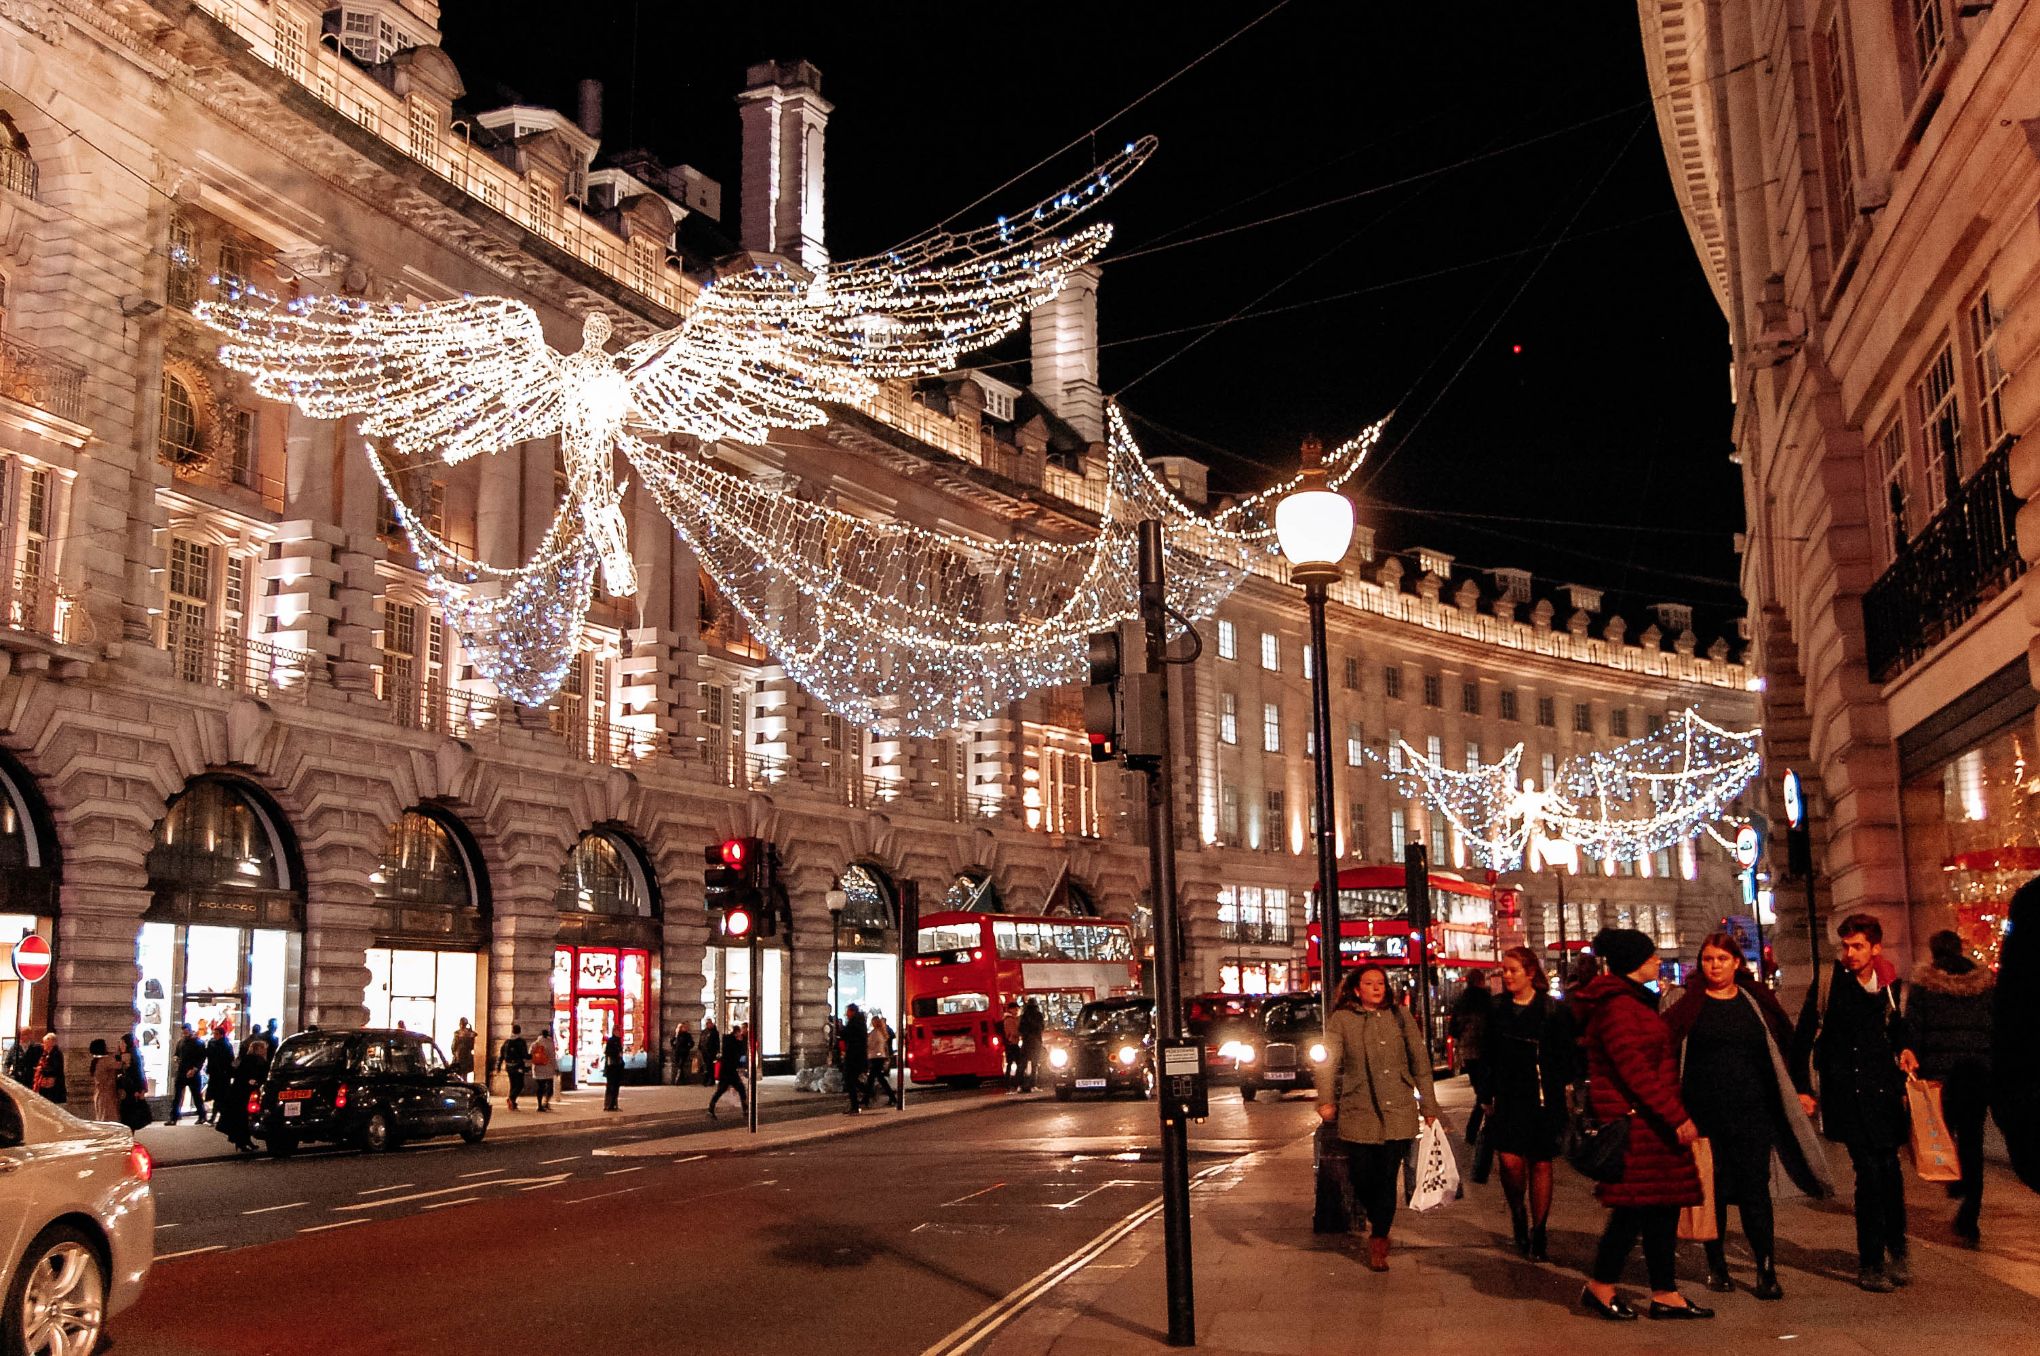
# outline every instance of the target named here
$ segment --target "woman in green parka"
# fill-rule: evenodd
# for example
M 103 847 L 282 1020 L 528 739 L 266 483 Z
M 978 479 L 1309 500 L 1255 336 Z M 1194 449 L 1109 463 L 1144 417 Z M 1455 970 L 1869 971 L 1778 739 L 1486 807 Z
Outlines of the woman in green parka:
M 1338 1003 L 1323 1035 L 1330 1078 L 1321 1082 L 1320 1117 L 1333 1124 L 1348 1156 L 1356 1206 L 1365 1211 L 1370 1227 L 1369 1269 L 1385 1272 L 1397 1195 L 1397 1175 L 1422 1121 L 1436 1120 L 1430 1057 L 1413 1016 L 1390 997 L 1385 968 L 1370 962 L 1349 973 L 1339 986 Z

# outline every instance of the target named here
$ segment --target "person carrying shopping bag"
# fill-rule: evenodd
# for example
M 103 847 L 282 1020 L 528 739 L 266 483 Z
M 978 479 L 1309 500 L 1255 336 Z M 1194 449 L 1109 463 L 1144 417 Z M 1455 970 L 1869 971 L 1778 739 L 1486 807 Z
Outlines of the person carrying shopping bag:
M 1317 1108 L 1323 1121 L 1333 1124 L 1349 1162 L 1356 1210 L 1364 1213 L 1370 1228 L 1368 1268 L 1376 1272 L 1388 1270 L 1391 1227 L 1397 1203 L 1398 1173 L 1419 1130 L 1419 1121 L 1436 1121 L 1431 1061 L 1413 1017 L 1390 997 L 1385 968 L 1369 962 L 1348 974 L 1339 986 L 1337 1006 L 1324 1032 L 1325 1068 L 1332 1071 Z

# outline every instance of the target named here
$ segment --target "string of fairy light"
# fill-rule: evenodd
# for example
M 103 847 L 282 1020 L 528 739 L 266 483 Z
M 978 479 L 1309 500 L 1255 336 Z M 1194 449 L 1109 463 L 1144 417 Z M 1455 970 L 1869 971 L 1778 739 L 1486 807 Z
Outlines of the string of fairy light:
M 1401 740 L 1389 758 L 1367 751 L 1398 791 L 1445 818 L 1477 865 L 1500 871 L 1570 860 L 1575 855 L 1608 862 L 1641 860 L 1704 832 L 1723 838 L 1716 826 L 1728 820 L 1730 808 L 1761 770 L 1760 730 L 1735 731 L 1716 725 L 1689 708 L 1671 717 L 1660 730 L 1613 747 L 1572 756 L 1557 768 L 1553 784 L 1539 790 L 1533 780 L 1518 778 L 1525 747 L 1517 743 L 1498 760 L 1461 769 L 1447 767 Z

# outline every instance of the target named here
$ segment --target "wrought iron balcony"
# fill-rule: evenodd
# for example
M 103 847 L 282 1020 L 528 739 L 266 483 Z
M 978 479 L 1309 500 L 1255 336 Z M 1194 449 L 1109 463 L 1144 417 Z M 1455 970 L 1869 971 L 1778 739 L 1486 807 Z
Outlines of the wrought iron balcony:
M 1221 940 L 1250 945 L 1287 945 L 1290 939 L 1290 931 L 1286 920 L 1246 919 L 1233 919 L 1221 918 L 1219 926 Z
M 241 693 L 264 700 L 306 701 L 311 686 L 329 681 L 328 664 L 321 655 L 254 640 L 229 632 L 212 632 L 172 624 L 166 628 L 164 648 L 172 655 L 174 673 L 184 681 Z
M 1960 628 L 1981 606 L 2015 582 L 2027 569 L 2016 540 L 2015 517 L 2021 503 L 2009 487 L 2009 442 L 1991 455 L 1920 533 L 1903 547 L 1898 558 L 1864 595 L 1866 659 L 1873 680 L 1888 681 L 1924 657 L 1933 646 Z
M 0 335 L 0 395 L 37 408 L 72 422 L 82 422 L 84 370 L 31 345 Z

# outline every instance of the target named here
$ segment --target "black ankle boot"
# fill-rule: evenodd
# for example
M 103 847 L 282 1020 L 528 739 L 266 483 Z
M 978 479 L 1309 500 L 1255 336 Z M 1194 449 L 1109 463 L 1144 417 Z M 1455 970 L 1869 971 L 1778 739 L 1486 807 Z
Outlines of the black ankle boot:
M 1512 1208 L 1511 1212 L 1513 1240 L 1518 1253 L 1527 1257 L 1530 1249 L 1530 1239 L 1526 1212 L 1518 1208 Z
M 1550 1261 L 1547 1245 L 1547 1230 L 1544 1224 L 1540 1223 L 1531 1227 L 1528 1258 L 1536 1262 L 1546 1262 Z
M 1735 1289 L 1729 1276 L 1724 1243 L 1719 1239 L 1703 1243 L 1707 1268 L 1706 1286 L 1710 1291 L 1726 1293 Z
M 1783 1291 L 1777 1279 L 1774 1260 L 1770 1255 L 1758 1254 L 1755 1263 L 1757 1282 L 1752 1293 L 1758 1300 L 1776 1300 L 1783 1298 Z

